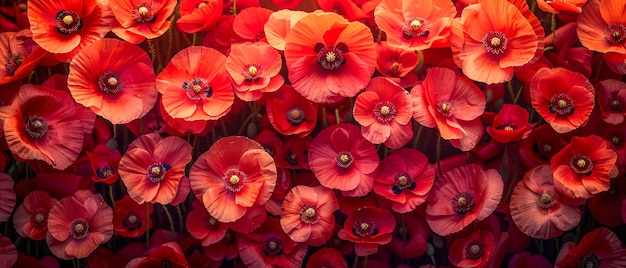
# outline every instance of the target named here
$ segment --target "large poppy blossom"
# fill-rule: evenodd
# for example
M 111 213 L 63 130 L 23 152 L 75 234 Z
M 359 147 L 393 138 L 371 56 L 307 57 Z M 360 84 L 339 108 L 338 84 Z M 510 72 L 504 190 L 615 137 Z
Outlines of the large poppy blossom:
M 614 0 L 610 1 L 590 0 L 583 9 L 577 20 L 577 33 L 582 45 L 591 50 L 603 53 L 611 52 L 623 55 L 626 54 L 626 17 L 624 13 L 624 7 L 626 4 L 626 0 Z
M 279 73 L 282 66 L 282 59 L 279 53 L 269 45 L 265 43 L 248 43 L 233 44 L 225 64 L 227 70 L 230 76 L 235 92 L 239 98 L 245 101 L 255 101 L 260 99 L 264 93 L 274 92 L 280 88 L 284 83 L 284 79 Z
M 566 242 L 562 247 L 556 259 L 554 268 L 576 267 L 626 267 L 626 250 L 621 242 L 619 237 L 612 231 L 604 227 L 600 227 L 584 235 L 578 244 L 574 242 Z
M 279 10 L 272 13 L 265 24 L 264 27 L 265 36 L 269 44 L 276 49 L 282 51 L 285 49 L 285 41 L 286 37 L 298 20 L 309 14 L 303 11 L 297 11 L 293 10 L 283 9 L 284 10 Z
M 321 186 L 311 187 L 301 185 L 292 188 L 284 198 L 281 211 L 280 224 L 287 235 L 293 240 L 297 242 L 305 242 L 312 246 L 320 246 L 328 240 L 333 233 L 327 231 L 332 230 L 335 225 L 335 218 L 333 213 L 339 208 L 337 200 L 332 190 Z
M 168 19 L 174 11 L 177 1 L 173 0 L 158 1 L 154 0 L 145 1 L 133 0 L 110 0 L 109 5 L 115 17 L 113 25 L 112 31 L 121 38 L 130 43 L 137 44 L 146 39 L 151 39 L 159 37 L 169 29 L 171 23 Z

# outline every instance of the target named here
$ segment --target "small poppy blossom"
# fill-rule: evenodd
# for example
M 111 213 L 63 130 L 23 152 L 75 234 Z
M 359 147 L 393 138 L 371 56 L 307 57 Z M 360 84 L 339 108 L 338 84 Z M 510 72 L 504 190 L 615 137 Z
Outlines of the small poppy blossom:
M 234 101 L 234 95 L 225 65 L 227 57 L 212 48 L 197 46 L 192 46 L 182 50 L 175 55 L 161 73 L 158 74 L 156 87 L 162 95 L 161 101 L 166 111 L 171 117 L 183 119 L 188 121 L 203 120 L 217 120 L 229 112 Z
M 456 237 L 449 248 L 448 259 L 453 266 L 457 267 L 484 267 L 491 261 L 496 249 L 496 243 L 494 234 L 487 230 L 479 229 L 464 237 Z
M 229 224 L 222 223 L 210 215 L 200 200 L 195 200 L 192 204 L 192 210 L 186 215 L 185 225 L 191 236 L 197 239 L 200 239 L 202 246 L 207 246 L 215 244 L 221 241 L 226 235 L 229 228 Z
M 496 170 L 491 169 L 483 171 L 479 165 L 473 164 L 461 166 L 450 170 L 444 173 L 440 178 L 436 180 L 428 199 L 428 204 L 426 208 L 426 219 L 432 231 L 439 235 L 444 236 L 458 232 L 469 225 L 473 222 L 483 220 L 493 213 L 500 202 L 504 189 L 504 185 L 501 177 Z
M 32 34 L 30 30 L 26 29 L 18 32 L 4 32 L 0 33 L 0 85 L 4 85 L 28 77 L 43 57 L 48 53 L 32 41 Z
M 529 119 L 529 115 L 527 110 L 517 105 L 509 104 L 504 104 L 494 119 L 493 125 L 486 128 L 487 133 L 495 140 L 502 143 L 516 142 L 526 138 L 532 130 L 534 124 L 528 123 Z
M 388 156 L 382 160 L 380 166 L 373 189 L 375 193 L 384 197 L 393 202 L 392 209 L 399 213 L 406 213 L 412 211 L 419 205 L 425 202 L 434 183 L 435 179 L 435 171 L 424 154 L 415 149 L 407 148 L 403 148 L 393 152 Z
M 413 211 L 403 214 L 394 214 L 398 223 L 394 229 L 392 241 L 387 246 L 390 250 L 393 253 L 397 256 L 404 259 L 409 259 L 416 258 L 426 253 L 428 247 L 427 243 L 430 233 L 430 229 L 424 218 L 420 214 L 418 211 Z
M 390 212 L 377 207 L 369 206 L 364 206 L 350 213 L 344 223 L 343 229 L 339 229 L 338 237 L 342 239 L 354 242 L 354 248 L 357 256 L 366 256 L 374 254 L 378 252 L 378 246 L 388 244 L 392 239 L 392 233 L 396 225 L 396 220 Z
M 530 87 L 530 94 L 533 108 L 551 125 L 554 130 L 560 133 L 566 133 L 586 124 L 595 104 L 594 98 L 595 96 L 594 89 L 590 82 L 581 74 L 561 68 L 542 68 L 536 73 L 531 82 Z
M 47 225 L 48 214 L 53 205 L 57 202 L 57 199 L 52 198 L 44 191 L 37 190 L 29 193 L 24 199 L 22 204 L 17 208 L 13 217 L 13 224 L 19 235 L 36 241 L 45 239 L 48 230 Z
M 112 30 L 119 37 L 128 42 L 135 44 L 141 43 L 144 39 L 154 39 L 164 34 L 170 27 L 171 22 L 168 19 L 174 11 L 177 1 L 173 0 L 160 1 L 150 0 L 146 1 L 128 0 L 110 0 L 109 5 L 115 17 Z
M 583 46 L 591 50 L 603 53 L 611 52 L 623 55 L 626 54 L 626 18 L 623 14 L 623 8 L 626 4 L 625 0 L 604 1 L 596 0 L 589 0 L 578 17 L 577 22 L 577 34 Z
M 309 163 L 309 149 L 313 139 L 311 136 L 300 137 L 298 136 L 288 136 L 284 138 L 282 146 L 279 151 L 274 150 L 274 156 L 276 163 L 277 167 L 293 169 L 302 169 L 311 170 Z
M 272 13 L 272 10 L 260 7 L 249 7 L 241 10 L 235 17 L 233 23 L 233 29 L 237 35 L 246 40 L 252 42 L 267 42 L 265 35 L 264 26 Z
M 271 267 L 275 266 L 284 267 L 301 267 L 308 248 L 305 243 L 299 243 L 292 240 L 284 233 L 280 226 L 279 219 L 272 217 L 268 217 L 264 223 L 254 232 L 242 235 L 238 241 L 239 256 L 245 265 L 249 267 Z
M 121 158 L 120 152 L 116 149 L 112 150 L 106 145 L 100 145 L 96 146 L 91 152 L 86 152 L 90 160 L 92 170 L 93 174 L 91 179 L 95 182 L 100 182 L 108 184 L 112 184 L 116 182 L 119 177 L 118 171 L 119 165 Z
M 317 121 L 318 108 L 317 104 L 306 99 L 299 94 L 289 85 L 284 85 L 276 92 L 267 97 L 266 109 L 269 120 L 275 130 L 284 135 L 289 135 L 300 134 L 300 136 L 306 136 L 315 128 Z
M 180 16 L 176 21 L 176 27 L 183 32 L 191 34 L 209 30 L 217 24 L 221 16 L 224 3 L 222 0 L 191 0 L 189 1 L 181 1 L 179 9 Z
M 537 7 L 543 11 L 554 14 L 558 14 L 564 11 L 568 12 L 581 13 L 582 7 L 586 4 L 588 0 L 537 0 Z
M 547 239 L 559 236 L 568 231 L 576 227 L 580 222 L 582 212 L 578 206 L 585 200 L 576 199 L 572 199 L 558 190 L 554 185 L 552 174 L 549 165 L 545 164 L 536 167 L 525 173 L 523 180 L 517 183 L 512 193 L 510 204 L 510 213 L 513 221 L 518 228 L 525 234 L 531 237 L 539 239 Z
M 600 82 L 596 85 L 596 91 L 598 95 L 598 105 L 600 109 L 603 120 L 608 123 L 615 124 L 613 125 L 621 124 L 624 120 L 626 113 L 625 104 L 626 106 L 626 83 L 613 79 L 608 79 Z
M 321 184 L 328 188 L 341 190 L 343 194 L 354 196 L 363 196 L 371 191 L 379 163 L 379 159 L 374 145 L 361 136 L 360 132 L 357 126 L 349 124 L 337 124 L 329 127 L 321 131 L 314 139 L 309 148 L 309 164 L 313 172 Z
M 354 119 L 361 125 L 361 133 L 365 139 L 374 144 L 379 144 L 384 143 L 387 147 L 395 149 L 402 147 L 411 140 L 413 136 L 412 123 L 411 119 L 413 106 L 410 94 L 399 85 L 384 77 L 374 77 L 367 86 L 365 91 L 357 96 L 353 110 Z
M 614 150 L 610 148 L 608 142 L 598 136 L 593 135 L 585 137 L 572 137 L 571 142 L 562 149 L 559 153 L 555 154 L 551 160 L 551 170 L 553 174 L 555 187 L 566 195 L 573 198 L 589 198 L 598 193 L 608 190 L 610 187 L 610 174 L 615 165 L 617 159 L 617 155 Z
M 191 160 L 192 147 L 186 141 L 181 138 L 173 136 L 162 138 L 157 133 L 151 133 L 139 137 L 129 145 L 128 149 L 121 159 L 118 172 L 131 198 L 136 202 L 140 204 L 147 202 L 151 203 L 170 204 L 176 197 L 178 192 L 180 191 L 179 187 L 184 176 L 185 167 Z
M 285 41 L 286 37 L 298 20 L 305 16 L 309 14 L 309 13 L 303 11 L 291 10 L 287 9 L 283 9 L 271 13 L 267 21 L 264 26 L 264 30 L 267 41 L 271 46 L 280 51 L 283 51 L 285 48 Z
M 612 179 L 610 189 L 604 192 L 595 195 L 587 202 L 587 206 L 596 221 L 601 224 L 608 227 L 616 227 L 625 223 L 626 215 L 624 206 L 626 206 L 626 180 L 616 179 Z M 613 213 L 616 211 L 620 211 L 623 213 Z
M 4 222 L 8 221 L 12 214 L 16 204 L 16 194 L 14 190 L 14 183 L 13 178 L 9 175 L 5 173 L 0 173 L 0 222 Z
M 115 208 L 113 215 L 114 234 L 119 235 L 123 237 L 134 238 L 142 236 L 145 232 L 150 230 L 153 224 L 151 217 L 153 210 L 153 206 L 149 205 L 148 207 L 148 211 L 146 211 L 146 205 L 141 205 L 134 201 L 129 195 L 125 195 L 121 200 L 115 201 Z
M 376 43 L 377 61 L 376 69 L 384 76 L 390 79 L 404 88 L 412 87 L 418 82 L 418 78 L 414 70 L 417 66 L 419 62 L 419 56 L 413 51 L 408 51 L 403 49 L 390 46 L 385 40 L 380 42 Z
M 558 133 L 548 124 L 542 124 L 533 129 L 533 130 L 526 139 L 522 139 L 522 146 L 519 151 L 520 159 L 525 166 L 529 168 L 542 164 L 549 164 L 551 158 L 563 148 L 568 142 L 569 137 L 564 134 Z
M 0 235 L 0 266 L 5 267 L 13 267 L 13 265 L 17 263 L 18 257 L 18 252 L 15 246 L 11 240 L 7 237 L 3 235 Z
M 410 91 L 413 102 L 413 118 L 421 125 L 432 128 L 436 127 L 443 139 L 451 140 L 452 145 L 464 151 L 469 151 L 475 147 L 484 131 L 479 116 L 483 114 L 486 103 L 485 96 L 476 85 L 466 78 L 459 75 L 450 69 L 442 68 L 431 68 L 427 74 L 422 84 L 417 85 Z
M 619 237 L 612 231 L 604 227 L 600 227 L 584 235 L 578 244 L 571 242 L 567 242 L 563 244 L 554 264 L 554 268 L 577 267 L 624 267 L 626 264 L 626 252 Z
M 335 13 L 325 12 L 314 12 L 302 18 L 296 23 L 287 36 L 285 46 L 285 58 L 289 73 L 289 78 L 294 88 L 307 99 L 319 103 L 336 103 L 344 97 L 353 97 L 366 86 L 375 70 L 376 60 L 375 48 L 370 28 L 359 22 L 350 22 Z
M 283 200 L 280 218 L 280 225 L 285 232 L 293 241 L 300 242 L 304 242 L 312 246 L 320 246 L 326 242 L 333 233 L 327 231 L 333 229 L 335 225 L 335 218 L 333 213 L 339 208 L 337 200 L 332 190 L 321 186 L 311 187 L 300 185 L 292 188 Z
M 306 264 L 306 268 L 328 267 L 343 268 L 347 268 L 349 267 L 343 253 L 334 248 L 330 247 L 325 247 L 316 251 L 308 259 Z
M 415 1 L 405 0 L 401 1 L 389 0 L 383 0 L 377 6 L 374 12 L 374 16 L 376 23 L 380 29 L 386 33 L 387 41 L 390 46 L 404 49 L 410 51 L 423 50 L 433 47 L 443 47 L 448 46 L 448 39 L 451 33 L 450 26 L 452 20 L 456 14 L 456 9 L 451 0 L 421 1 Z
M 453 20 L 451 28 L 452 32 L 450 39 L 453 56 L 457 65 L 462 68 L 464 74 L 473 80 L 490 84 L 508 81 L 513 77 L 515 67 L 523 66 L 533 59 L 538 48 L 538 38 L 533 27 L 515 5 L 506 1 L 482 0 L 478 4 L 470 5 L 463 10 L 461 17 Z
M 172 267 L 189 268 L 191 267 L 188 262 L 184 255 L 183 251 L 179 244 L 175 242 L 167 242 L 158 247 L 153 251 L 146 257 L 135 258 L 129 262 L 126 266 L 128 268 L 153 267 L 158 266 Z
M 279 53 L 273 48 L 265 43 L 253 43 L 247 42 L 245 43 L 232 45 L 227 59 L 225 65 L 234 87 L 236 95 L 241 99 L 245 101 L 257 101 L 266 93 L 274 92 L 280 88 L 284 83 L 284 79 L 279 73 L 282 66 L 282 59 Z
M 87 257 L 101 244 L 107 242 L 112 236 L 114 231 L 113 222 L 113 210 L 104 201 L 101 195 L 88 192 L 77 192 L 75 196 L 67 196 L 58 201 L 50 210 L 48 217 L 48 232 L 46 238 L 47 244 L 50 250 L 56 257 L 67 260 L 75 258 L 83 259 Z
M 190 173 L 191 187 L 196 197 L 201 200 L 210 215 L 221 222 L 228 223 L 234 222 L 243 217 L 253 205 L 264 205 L 270 198 L 277 179 L 277 173 L 273 158 L 257 142 L 241 136 L 231 136 L 220 139 L 211 146 L 208 151 L 200 155 L 192 167 Z

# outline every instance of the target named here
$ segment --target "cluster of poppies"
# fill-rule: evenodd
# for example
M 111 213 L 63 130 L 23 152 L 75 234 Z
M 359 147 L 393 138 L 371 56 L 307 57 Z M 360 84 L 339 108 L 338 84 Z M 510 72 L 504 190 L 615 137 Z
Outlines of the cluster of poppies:
M 0 170 L 0 267 L 154 267 L 475 267 L 626 267 L 626 76 L 626 0 L 271 0 L 32 0 L 0 2 Z

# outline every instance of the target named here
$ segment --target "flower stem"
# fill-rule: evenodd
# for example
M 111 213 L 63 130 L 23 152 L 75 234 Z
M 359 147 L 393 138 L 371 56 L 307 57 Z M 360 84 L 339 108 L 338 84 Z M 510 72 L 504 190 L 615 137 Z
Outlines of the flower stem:
M 341 122 L 339 113 L 339 109 L 338 108 L 333 112 L 335 112 L 336 124 L 340 124 Z
M 322 119 L 323 127 L 324 129 L 328 127 L 327 116 L 326 107 L 322 107 Z
M 162 207 L 167 217 L 170 224 L 171 236 L 172 241 L 176 240 L 175 239 L 175 229 L 173 219 L 169 211 L 166 206 L 167 205 L 162 205 Z
M 442 171 L 440 162 L 441 158 L 441 136 L 438 132 L 437 138 L 436 149 L 436 158 L 438 171 L 440 176 L 442 175 Z
M 115 200 L 113 190 L 113 184 L 109 184 L 108 191 L 109 189 L 109 196 L 111 200 L 112 206 L 112 207 L 115 211 L 116 207 L 115 204 Z
M 364 268 L 368 267 L 367 266 L 368 255 L 367 254 L 364 258 L 363 267 Z
M 150 203 L 148 202 L 146 202 L 146 213 L 147 221 L 148 221 L 147 225 L 150 226 L 149 221 L 150 223 Z M 147 250 L 149 247 L 149 235 L 150 231 L 148 227 L 146 230 L 146 244 L 145 246 Z
M 549 43 L 554 44 L 556 37 L 556 32 L 555 34 L 556 26 L 556 14 L 552 14 L 551 19 L 551 27 L 552 35 L 551 42 Z

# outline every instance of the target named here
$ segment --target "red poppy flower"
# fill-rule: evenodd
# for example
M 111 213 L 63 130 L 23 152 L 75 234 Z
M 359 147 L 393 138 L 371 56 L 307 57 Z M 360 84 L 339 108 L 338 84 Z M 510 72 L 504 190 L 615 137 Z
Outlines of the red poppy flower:
M 480 0 L 479 4 L 471 5 L 465 8 L 460 18 L 453 20 L 451 28 L 452 32 L 450 39 L 452 51 L 457 64 L 470 79 L 488 84 L 505 82 L 511 80 L 515 67 L 523 66 L 533 59 L 538 48 L 538 38 L 533 27 L 515 5 L 506 1 Z
M 202 201 L 210 215 L 221 222 L 230 223 L 242 218 L 253 205 L 263 205 L 270 197 L 276 183 L 276 167 L 272 158 L 259 144 L 247 138 L 240 136 L 231 136 L 220 139 L 211 146 L 209 150 L 201 155 L 192 166 L 190 173 L 191 187 L 196 197 Z
M 183 32 L 191 34 L 206 31 L 216 25 L 222 14 L 223 2 L 222 0 L 191 0 L 189 1 L 182 1 L 179 8 L 180 16 L 176 22 L 176 27 Z
M 594 88 L 582 74 L 574 72 L 561 68 L 541 68 L 535 75 L 530 85 L 530 93 L 533 107 L 558 133 L 566 133 L 586 124 L 595 104 L 594 97 Z
M 626 104 L 626 83 L 613 79 L 607 79 L 607 80 L 600 81 L 596 87 L 596 91 L 598 95 L 598 104 L 604 121 L 615 125 L 624 122 L 624 117 L 626 114 L 624 107 Z
M 601 224 L 608 227 L 616 227 L 625 223 L 626 215 L 624 206 L 626 206 L 626 180 L 620 179 L 612 179 L 610 189 L 606 191 L 595 195 L 587 202 L 587 206 L 596 221 Z M 615 211 L 619 211 L 623 213 L 615 213 Z
M 15 189 L 18 198 L 23 199 L 30 192 L 38 190 L 47 192 L 52 198 L 60 199 L 61 198 L 72 195 L 79 190 L 85 190 L 96 191 L 93 182 L 87 178 L 77 175 L 69 173 L 59 172 L 52 173 L 46 172 L 36 174 L 35 178 L 18 180 Z M 63 183 L 59 183 L 59 181 L 63 181 Z
M 606 65 L 611 71 L 617 74 L 626 74 L 626 54 L 622 54 L 618 53 L 609 52 L 602 55 Z
M 266 93 L 273 92 L 279 89 L 284 83 L 284 79 L 279 73 L 282 66 L 282 59 L 279 53 L 266 43 L 251 43 L 247 42 L 242 44 L 233 44 L 225 64 L 227 70 L 229 74 L 236 93 L 239 98 L 245 101 L 257 101 Z
M 18 257 L 18 253 L 16 248 L 9 238 L 3 235 L 0 235 L 0 266 L 5 267 L 13 267 L 13 266 L 17 261 Z
M 14 183 L 13 178 L 9 175 L 5 173 L 0 173 L 0 222 L 4 222 L 8 221 L 12 214 L 16 203 L 16 194 L 14 190 Z
M 424 50 L 433 47 L 444 47 L 449 45 L 448 40 L 451 32 L 450 27 L 451 22 L 457 13 L 452 1 L 447 0 L 425 1 L 402 1 L 382 0 L 375 9 L 374 14 L 376 23 L 380 29 L 386 33 L 387 41 L 391 47 L 398 47 L 408 51 Z
M 494 119 L 493 125 L 486 128 L 487 133 L 495 140 L 502 143 L 516 142 L 526 138 L 532 130 L 534 124 L 528 123 L 529 119 L 529 115 L 527 110 L 517 105 L 509 104 L 504 104 Z
M 116 182 L 119 177 L 118 171 L 117 172 L 121 158 L 121 154 L 117 149 L 113 150 L 106 146 L 101 144 L 95 147 L 92 152 L 86 152 L 90 160 L 93 174 L 91 179 L 95 182 L 101 182 L 107 184 L 112 184 Z
M 351 196 L 364 196 L 372 190 L 376 170 L 380 161 L 376 152 L 375 146 L 361 136 L 360 132 L 357 126 L 349 124 L 337 124 L 329 127 L 321 131 L 314 139 L 309 148 L 309 164 L 313 172 L 321 184 L 328 188 L 341 190 L 343 194 Z
M 83 127 L 77 112 L 77 108 L 69 94 L 65 92 L 30 84 L 26 84 L 21 87 L 12 103 L 0 109 L 0 116 L 4 122 L 4 134 L 9 148 L 14 155 L 25 160 L 42 160 L 49 164 L 56 169 L 62 170 L 73 164 L 82 149 L 84 136 Z
M 622 267 L 626 266 L 626 251 L 623 247 L 619 237 L 612 231 L 604 227 L 600 227 L 584 235 L 578 244 L 571 242 L 567 242 L 562 246 L 555 263 L 555 268 L 576 267 Z
M 349 22 L 335 13 L 321 12 L 316 12 L 308 15 L 299 20 L 291 30 L 286 40 L 285 47 L 285 58 L 289 72 L 289 78 L 294 88 L 307 99 L 319 103 L 334 103 L 345 97 L 353 97 L 366 86 L 374 71 L 376 63 L 375 48 L 371 31 L 363 24 L 359 22 Z
M 301 185 L 292 188 L 283 200 L 280 218 L 280 224 L 287 235 L 295 242 L 304 242 L 312 246 L 320 246 L 326 242 L 332 234 L 328 230 L 334 229 L 335 221 L 334 213 L 339 207 L 336 198 L 332 190 L 320 186 L 316 187 L 310 187 Z
M 610 187 L 610 172 L 614 168 L 617 158 L 617 154 L 609 146 L 608 142 L 598 136 L 592 135 L 587 137 L 573 137 L 570 143 L 566 146 L 558 153 L 554 155 L 551 161 L 551 170 L 553 174 L 555 187 L 566 195 L 573 198 L 589 198 L 598 193 L 608 190 Z
M 496 242 L 494 236 L 490 231 L 478 229 L 465 237 L 455 239 L 452 243 L 449 250 L 448 259 L 453 266 L 457 267 L 485 267 L 490 261 L 496 248 Z
M 246 40 L 253 42 L 267 42 L 265 35 L 264 27 L 269 18 L 272 13 L 272 10 L 260 7 L 249 7 L 241 10 L 235 17 L 233 23 L 233 29 L 237 35 Z
M 183 179 L 186 165 L 191 161 L 192 155 L 191 156 L 192 148 L 186 141 L 181 138 L 173 136 L 162 138 L 156 133 L 141 136 L 131 143 L 122 158 L 120 162 L 118 171 L 131 198 L 136 202 L 140 204 L 147 202 L 151 203 L 170 204 L 176 197 L 179 190 L 179 185 Z
M 421 125 L 432 128 L 437 127 L 442 138 L 451 141 L 452 145 L 464 151 L 469 151 L 475 147 L 483 133 L 483 127 L 479 117 L 484 111 L 486 103 L 484 95 L 477 86 L 467 79 L 446 68 L 431 68 L 427 74 L 422 84 L 416 85 L 411 91 L 413 103 L 413 118 Z
M 35 1 L 28 1 L 28 19 L 30 23 L 30 28 L 33 34 L 33 40 L 44 49 L 52 53 L 66 53 L 58 60 L 68 61 L 81 50 L 96 41 L 101 39 L 110 31 L 113 20 L 113 15 L 108 5 L 104 2 L 94 0 L 80 1 L 63 0 L 52 2 L 44 0 L 37 0 Z
M 357 96 L 353 110 L 354 119 L 361 125 L 361 133 L 365 139 L 374 144 L 384 143 L 387 147 L 395 149 L 400 148 L 410 141 L 413 137 L 412 123 L 411 119 L 412 113 L 412 104 L 411 95 L 399 85 L 384 77 L 374 77 L 367 86 L 365 91 Z
M 354 248 L 357 256 L 366 256 L 374 254 L 378 252 L 378 246 L 388 244 L 392 239 L 392 233 L 396 224 L 396 220 L 390 212 L 376 207 L 366 206 L 353 211 L 344 222 L 343 229 L 339 230 L 338 237 L 342 239 L 354 242 Z
M 234 95 L 225 66 L 226 56 L 211 48 L 198 46 L 192 46 L 182 50 L 173 57 L 165 68 L 157 77 L 157 89 L 163 95 L 161 99 L 166 112 L 173 118 L 181 118 L 188 121 L 201 120 L 217 120 L 229 112 L 234 100 Z M 207 61 L 212 63 L 207 65 Z
M 306 136 L 313 130 L 317 122 L 317 104 L 307 100 L 295 91 L 291 85 L 284 85 L 274 94 L 268 97 L 266 105 L 266 109 L 269 120 L 275 130 L 284 135 L 291 135 L 300 134 L 300 136 Z
M 279 218 L 268 217 L 264 223 L 258 229 L 251 233 L 241 236 L 238 241 L 239 255 L 244 264 L 249 267 L 270 267 L 274 266 L 291 267 L 301 267 L 305 256 L 307 252 L 307 245 L 303 243 L 298 243 L 290 239 L 283 231 L 280 227 Z
M 587 0 L 551 0 L 553 1 L 547 0 L 537 0 L 537 7 L 543 11 L 554 14 L 558 14 L 563 11 L 578 13 L 581 13 L 583 7 L 587 2 Z
M 512 256 L 508 263 L 508 268 L 517 268 L 538 267 L 549 267 L 553 265 L 543 256 L 538 254 L 532 254 L 526 250 L 521 252 L 517 253 Z
M 45 191 L 32 191 L 24 199 L 22 204 L 17 208 L 13 217 L 13 225 L 20 236 L 32 239 L 33 240 L 41 240 L 45 239 L 48 228 L 47 225 L 48 214 L 53 205 L 58 201 L 50 197 Z
M 525 234 L 531 237 L 539 239 L 547 239 L 559 236 L 577 226 L 581 219 L 581 211 L 579 207 L 584 201 L 573 199 L 559 191 L 554 185 L 552 174 L 549 165 L 545 164 L 536 167 L 526 172 L 522 181 L 518 182 L 513 190 L 510 203 L 510 213 L 514 223 Z
M 188 214 L 186 218 L 186 227 L 190 234 L 197 239 L 200 239 L 202 246 L 208 246 L 220 242 L 225 236 L 229 228 L 228 224 L 221 223 L 215 218 L 210 216 L 204 205 L 199 200 L 195 200 L 192 204 L 193 209 Z
M 436 178 L 434 168 L 429 164 L 427 156 L 415 149 L 407 148 L 402 148 L 394 152 L 382 160 L 380 166 L 373 189 L 377 194 L 382 196 L 393 202 L 392 207 L 393 210 L 400 213 L 406 213 L 412 211 L 419 205 L 425 202 Z
M 101 244 L 106 242 L 113 236 L 113 210 L 107 205 L 99 194 L 90 194 L 81 196 L 79 191 L 76 196 L 68 196 L 58 201 L 51 209 L 48 216 L 48 232 L 46 238 L 47 245 L 51 251 L 56 257 L 67 260 L 75 258 L 86 258 Z
M 146 205 L 141 205 L 134 201 L 129 195 L 125 195 L 122 199 L 115 202 L 115 208 L 113 216 L 114 234 L 119 235 L 123 237 L 134 238 L 142 236 L 147 230 L 150 230 L 153 224 L 151 217 L 153 210 L 153 206 L 149 205 L 148 208 L 148 214 L 146 214 Z
M 500 174 L 493 169 L 484 171 L 477 164 L 470 164 L 449 170 L 436 180 L 431 193 L 428 198 L 428 204 L 426 208 L 426 219 L 432 231 L 442 236 L 444 236 L 458 232 L 469 225 L 473 222 L 483 220 L 493 213 L 500 201 L 502 196 L 504 185 Z
M 310 170 L 309 161 L 309 149 L 313 139 L 311 136 L 300 137 L 298 136 L 287 136 L 284 141 L 279 151 L 274 150 L 274 156 L 276 163 L 277 167 L 293 169 L 303 169 Z
M 624 55 L 626 52 L 626 17 L 622 8 L 626 5 L 626 0 L 603 1 L 597 0 L 590 0 L 587 5 L 583 8 L 581 13 L 578 17 L 577 24 L 577 33 L 582 45 L 591 50 L 603 53 L 612 52 Z
M 163 244 L 150 253 L 150 255 L 146 257 L 137 258 L 130 261 L 126 266 L 128 268 L 151 267 L 161 266 L 172 267 L 189 268 L 191 267 L 183 254 L 183 251 L 179 244 L 175 242 L 170 242 Z
M 344 17 L 350 21 L 362 21 L 366 19 L 372 19 L 374 9 L 379 2 L 378 0 L 316 0 L 317 3 L 320 9 L 329 12 L 335 12 L 340 15 Z
M 273 47 L 278 50 L 283 51 L 285 48 L 285 40 L 288 34 L 296 23 L 303 17 L 309 14 L 309 13 L 303 11 L 291 10 L 287 9 L 283 9 L 274 12 L 270 15 L 267 21 L 264 26 L 264 32 L 268 43 Z
M 418 82 L 418 78 L 414 70 L 417 66 L 419 61 L 418 55 L 414 52 L 390 46 L 385 40 L 380 42 L 376 43 L 377 61 L 376 69 L 384 76 L 390 79 L 404 88 L 412 87 Z
M 306 264 L 306 268 L 330 267 L 343 268 L 349 268 L 348 264 L 343 254 L 338 250 L 331 247 L 325 247 L 314 252 L 309 258 Z
M 398 222 L 393 233 L 393 240 L 388 244 L 388 248 L 397 256 L 404 259 L 409 259 L 416 258 L 426 253 L 428 247 L 427 242 L 430 232 L 429 226 L 427 224 L 425 219 L 420 215 L 418 211 L 413 211 L 403 214 L 395 214 L 396 222 Z
M 153 39 L 158 37 L 165 33 L 170 27 L 171 22 L 168 19 L 174 11 L 177 1 L 171 0 L 159 1 L 151 0 L 147 1 L 129 0 L 110 0 L 109 5 L 116 19 L 113 23 L 112 31 L 119 37 L 128 42 L 135 44 L 141 43 L 144 39 Z
M 26 29 L 19 32 L 6 32 L 0 33 L 0 85 L 4 85 L 28 77 L 39 62 L 48 53 L 32 41 L 32 32 Z

